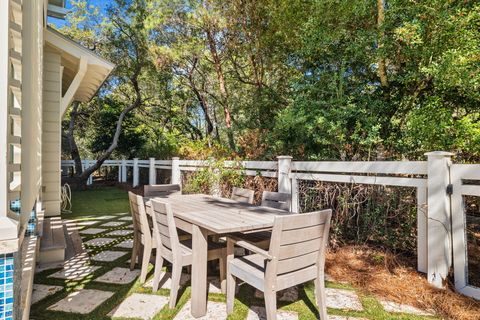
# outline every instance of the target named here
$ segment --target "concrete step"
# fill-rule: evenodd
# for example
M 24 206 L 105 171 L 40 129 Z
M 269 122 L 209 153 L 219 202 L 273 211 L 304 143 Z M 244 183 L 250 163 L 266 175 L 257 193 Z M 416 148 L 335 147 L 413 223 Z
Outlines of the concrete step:
M 43 230 L 42 237 L 40 243 L 40 258 L 39 260 L 41 264 L 45 264 L 57 262 L 63 262 L 65 259 L 65 253 L 67 246 L 63 222 L 61 217 L 50 217 L 44 219 L 43 226 Z

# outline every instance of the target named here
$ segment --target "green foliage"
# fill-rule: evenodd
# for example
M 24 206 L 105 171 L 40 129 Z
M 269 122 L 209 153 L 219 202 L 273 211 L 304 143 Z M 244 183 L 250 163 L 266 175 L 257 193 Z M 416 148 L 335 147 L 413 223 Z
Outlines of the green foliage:
M 183 192 L 188 193 L 219 194 L 229 198 L 232 187 L 243 187 L 245 180 L 245 176 L 242 171 L 242 167 L 240 163 L 233 163 L 233 165 L 229 167 L 224 167 L 224 159 L 219 160 L 211 160 L 207 161 L 208 166 L 191 174 L 184 182 Z

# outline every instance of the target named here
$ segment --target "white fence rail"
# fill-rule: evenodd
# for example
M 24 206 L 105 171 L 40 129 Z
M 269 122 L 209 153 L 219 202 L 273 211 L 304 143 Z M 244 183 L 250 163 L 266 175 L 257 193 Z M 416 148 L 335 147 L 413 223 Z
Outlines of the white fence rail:
M 299 212 L 299 196 L 298 181 L 303 180 L 405 187 L 415 188 L 417 197 L 417 222 L 418 226 L 417 243 L 418 270 L 427 274 L 428 280 L 437 287 L 444 287 L 452 260 L 449 254 L 450 232 L 438 233 L 439 227 L 445 228 L 446 218 L 450 216 L 449 208 L 450 204 L 446 191 L 449 183 L 448 174 L 451 154 L 438 152 L 427 154 L 427 161 L 335 162 L 330 161 L 322 162 L 293 161 L 290 156 L 279 156 L 276 161 L 243 161 L 239 162 L 227 161 L 223 163 L 223 167 L 237 168 L 248 176 L 255 176 L 259 175 L 278 179 L 278 192 L 292 193 L 292 212 Z M 171 183 L 181 184 L 181 171 L 198 171 L 211 165 L 212 161 L 182 160 L 175 158 L 171 160 L 158 160 L 151 158 L 147 160 L 136 159 L 130 160 L 106 160 L 102 166 L 113 167 L 118 167 L 118 181 L 127 183 L 127 169 L 132 168 L 132 178 L 133 187 L 139 186 L 139 168 L 149 168 L 149 184 L 156 184 L 156 170 L 171 170 Z M 63 168 L 74 167 L 74 161 L 62 161 Z M 85 159 L 84 166 L 88 166 L 91 161 Z M 93 183 L 91 178 L 88 183 Z M 427 203 L 432 204 L 428 208 Z

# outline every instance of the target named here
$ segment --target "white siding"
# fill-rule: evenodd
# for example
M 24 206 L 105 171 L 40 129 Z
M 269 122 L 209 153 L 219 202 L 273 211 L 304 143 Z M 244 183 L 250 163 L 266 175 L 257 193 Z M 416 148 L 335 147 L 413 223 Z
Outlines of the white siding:
M 59 53 L 47 47 L 46 46 L 44 56 L 44 83 L 43 110 L 42 163 L 43 185 L 43 203 L 45 207 L 45 216 L 59 215 L 61 212 L 60 208 L 61 194 L 61 173 L 60 169 L 61 149 L 61 117 L 60 113 L 61 91 L 61 58 Z

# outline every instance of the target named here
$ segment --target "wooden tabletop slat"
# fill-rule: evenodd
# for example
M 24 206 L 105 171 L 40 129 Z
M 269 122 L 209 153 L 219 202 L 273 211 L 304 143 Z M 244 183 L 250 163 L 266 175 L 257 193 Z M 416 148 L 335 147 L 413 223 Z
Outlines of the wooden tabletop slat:
M 174 215 L 178 218 L 199 226 L 215 233 L 228 233 L 260 229 L 264 229 L 273 227 L 274 217 L 278 215 L 288 214 L 285 211 L 264 207 L 257 206 L 228 199 L 215 197 L 206 195 L 171 195 L 167 197 L 157 197 L 157 199 L 171 204 Z M 146 205 L 150 207 L 151 203 L 149 200 L 156 198 L 146 198 Z

